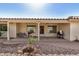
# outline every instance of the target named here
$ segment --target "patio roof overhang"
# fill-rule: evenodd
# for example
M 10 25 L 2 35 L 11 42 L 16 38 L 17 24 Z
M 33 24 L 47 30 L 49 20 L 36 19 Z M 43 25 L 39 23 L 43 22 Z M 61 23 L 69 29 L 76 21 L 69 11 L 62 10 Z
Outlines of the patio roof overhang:
M 7 22 L 8 20 L 8 22 L 21 23 L 39 23 L 37 22 L 44 23 L 69 23 L 73 21 L 75 22 L 76 20 L 78 23 L 79 19 L 79 16 L 71 16 L 67 18 L 0 18 L 0 22 L 4 22 L 3 21 Z
M 44 23 L 69 23 L 68 19 L 62 19 L 50 18 L 0 18 L 0 21 L 8 21 L 14 23 L 39 23 L 37 22 Z

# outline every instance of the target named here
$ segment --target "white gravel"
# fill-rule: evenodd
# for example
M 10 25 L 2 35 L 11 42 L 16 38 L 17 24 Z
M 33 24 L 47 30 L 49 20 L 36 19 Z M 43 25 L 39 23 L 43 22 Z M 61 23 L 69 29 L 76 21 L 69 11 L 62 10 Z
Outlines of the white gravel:
M 57 39 L 49 39 L 45 38 L 45 39 L 40 40 L 39 45 L 41 46 L 39 47 L 42 52 L 40 55 L 40 53 L 33 55 L 36 56 L 59 56 L 60 55 L 61 56 L 66 55 L 64 56 L 69 55 L 75 55 L 79 56 L 79 42 L 70 42 L 65 40 Z M 0 56 L 27 56 L 27 54 L 18 54 L 16 53 L 18 49 L 20 49 L 27 44 L 24 44 L 24 42 L 21 42 L 23 43 L 19 45 L 14 45 L 10 44 L 12 45 L 0 44 Z M 47 39 L 47 40 L 46 41 L 46 39 Z
M 56 54 L 36 54 L 32 56 L 76 56 L 72 54 L 69 55 L 59 54 L 60 55 Z M 29 56 L 26 54 L 22 54 L 10 53 L 0 53 L 0 56 Z M 79 56 L 79 54 L 75 55 L 78 56 Z

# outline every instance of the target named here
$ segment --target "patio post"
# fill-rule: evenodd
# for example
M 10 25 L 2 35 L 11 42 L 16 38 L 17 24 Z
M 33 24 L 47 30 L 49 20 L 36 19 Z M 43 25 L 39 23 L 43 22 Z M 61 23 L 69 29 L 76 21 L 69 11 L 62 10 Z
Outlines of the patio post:
M 7 22 L 7 40 L 10 40 L 9 33 L 9 22 Z
M 38 42 L 40 39 L 40 23 L 38 21 Z

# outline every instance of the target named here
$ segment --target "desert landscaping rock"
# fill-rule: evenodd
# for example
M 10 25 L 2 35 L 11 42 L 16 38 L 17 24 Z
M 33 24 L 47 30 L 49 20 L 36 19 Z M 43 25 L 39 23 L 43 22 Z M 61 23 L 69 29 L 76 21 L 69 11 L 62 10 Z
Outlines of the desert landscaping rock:
M 48 38 L 44 38 L 46 39 L 41 39 L 39 43 L 39 47 L 38 47 L 41 52 L 42 53 L 32 54 L 35 56 L 41 56 L 39 55 L 44 56 L 54 56 L 61 55 L 59 56 L 66 55 L 64 56 L 69 55 L 75 55 L 79 56 L 79 49 L 78 45 L 79 47 L 79 42 L 70 42 L 66 40 L 56 39 Z M 21 54 L 16 52 L 19 50 L 19 52 L 21 52 L 20 50 L 23 48 L 25 48 L 23 47 L 27 45 L 23 43 L 25 43 L 25 41 L 22 41 L 21 43 L 17 45 L 17 44 L 12 45 L 11 43 L 11 45 L 9 44 L 10 45 L 2 44 L 0 43 L 1 44 L 0 47 L 0 56 L 26 56 L 29 54 L 23 54 L 21 53 Z M 16 41 L 15 40 L 15 42 L 16 42 Z
M 75 56 L 74 54 L 69 54 L 71 55 L 66 54 L 68 55 L 64 54 L 66 55 L 62 54 L 57 55 L 59 54 L 35 54 L 31 56 Z M 0 56 L 29 56 L 26 54 L 22 54 L 10 53 L 0 53 Z M 79 56 L 79 54 L 75 55 L 78 56 Z

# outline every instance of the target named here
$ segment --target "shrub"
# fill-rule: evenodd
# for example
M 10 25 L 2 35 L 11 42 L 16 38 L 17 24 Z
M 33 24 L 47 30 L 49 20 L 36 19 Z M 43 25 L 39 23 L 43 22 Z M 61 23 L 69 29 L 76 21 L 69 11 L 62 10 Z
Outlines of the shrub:
M 30 36 L 28 39 L 28 44 L 34 44 L 38 42 L 38 39 L 36 37 Z

